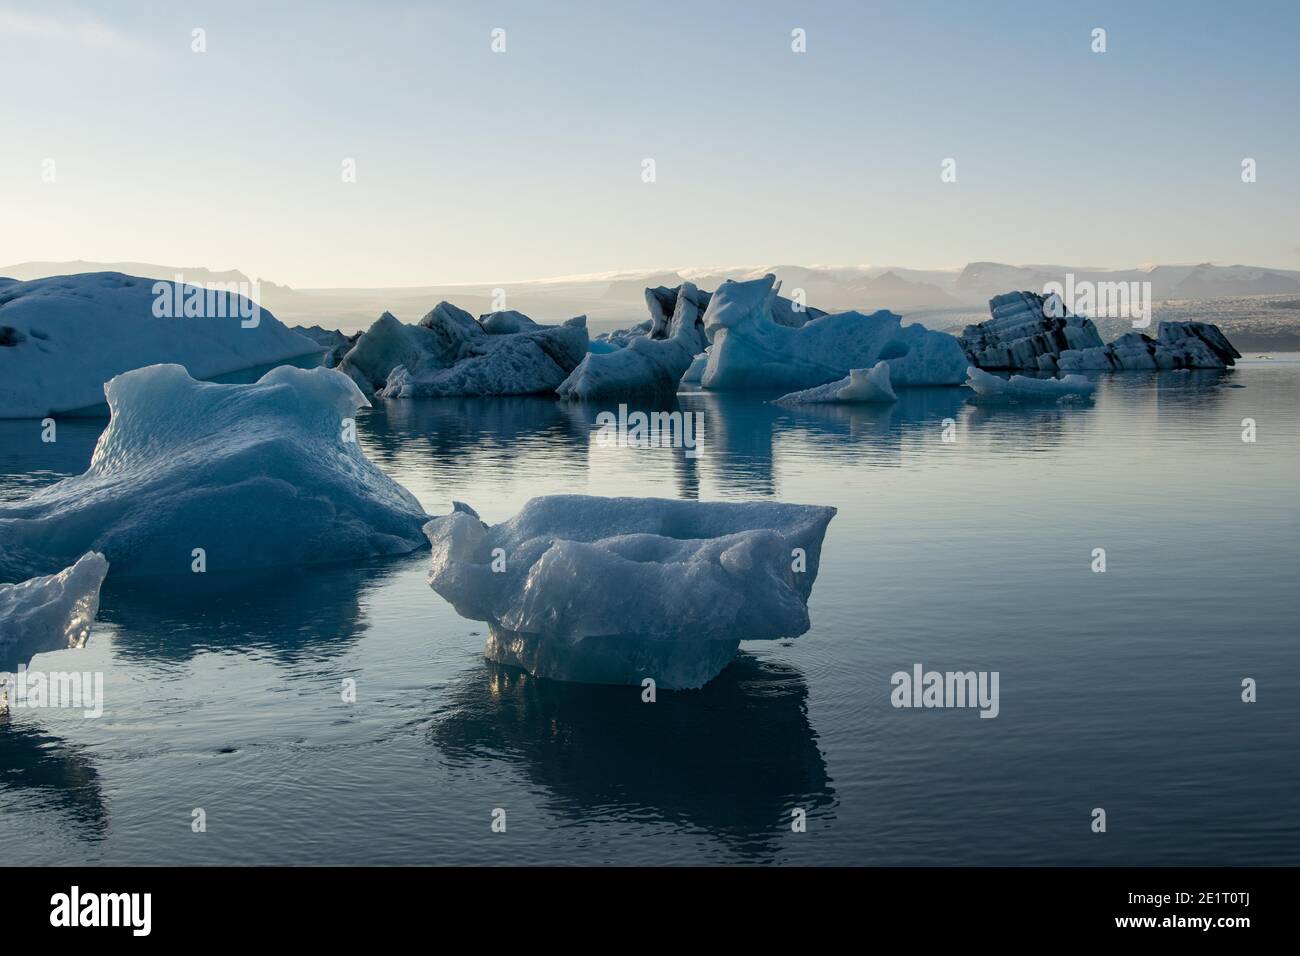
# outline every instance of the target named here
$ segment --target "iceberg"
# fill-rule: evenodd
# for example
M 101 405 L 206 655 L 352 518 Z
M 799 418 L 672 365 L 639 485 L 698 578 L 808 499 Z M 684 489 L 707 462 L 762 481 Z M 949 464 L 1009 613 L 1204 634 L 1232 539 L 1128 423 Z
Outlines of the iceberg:
M 701 380 L 708 363 L 708 350 L 704 351 L 694 357 L 691 364 L 683 375 L 680 384 L 691 384 L 698 385 Z
M 822 542 L 835 508 L 777 503 L 730 503 L 564 495 L 534 498 L 514 517 L 493 527 L 483 523 L 471 507 L 457 502 L 452 513 L 431 519 L 424 528 L 432 545 L 431 587 L 464 617 L 488 622 L 486 658 L 553 679 L 593 683 L 638 684 L 647 676 L 666 689 L 699 688 L 719 673 L 734 656 L 740 641 L 795 637 L 809 630 L 807 603 L 818 572 Z
M 368 329 L 338 365 L 366 394 L 391 398 L 518 395 L 553 392 L 587 355 L 588 338 L 585 315 L 573 318 L 558 326 L 539 325 L 518 312 L 495 312 L 479 320 L 448 302 L 441 302 L 416 325 L 404 325 L 387 311 Z
M 895 387 L 962 384 L 968 362 L 956 337 L 915 324 L 903 326 L 899 315 L 884 310 L 869 314 L 851 311 L 813 317 L 797 328 L 782 324 L 773 319 L 774 277 L 770 274 L 760 279 L 725 283 L 715 291 L 704 316 L 705 331 L 713 343 L 701 382 L 705 389 L 783 388 L 789 390 L 806 389 L 845 378 L 854 369 L 871 368 L 883 360 L 889 364 L 891 381 Z
M 359 332 L 350 335 L 337 330 L 328 330 L 316 325 L 308 327 L 296 326 L 292 330 L 313 340 L 322 348 L 327 350 L 321 364 L 327 368 L 336 368 L 344 357 L 358 341 L 363 333 Z
M 891 385 L 889 364 L 882 360 L 870 369 L 855 369 L 850 371 L 849 376 L 834 382 L 804 390 L 790 393 L 775 400 L 777 404 L 834 403 L 888 403 L 897 401 L 897 396 Z
M 181 364 L 196 378 L 208 379 L 293 359 L 318 356 L 325 350 L 314 341 L 286 328 L 269 312 L 237 294 L 173 282 L 149 280 L 111 271 L 45 278 L 24 282 L 0 279 L 0 418 L 38 418 L 67 412 L 96 410 L 102 404 L 104 383 L 117 374 L 147 365 L 165 362 Z
M 1082 375 L 1070 375 L 1059 378 L 1036 379 L 1020 375 L 1013 375 L 1005 379 L 971 366 L 968 370 L 967 385 L 974 390 L 981 401 L 1054 401 L 1069 396 L 1087 396 L 1093 393 L 1095 385 Z
M 986 322 L 966 326 L 958 340 L 972 365 L 982 369 L 1022 369 L 1052 371 L 1056 369 L 1058 357 L 1063 351 L 1100 347 L 1102 343 L 1098 330 L 1090 318 L 1069 313 L 1059 296 L 1052 294 L 1047 296 L 1025 291 L 994 296 L 989 303 L 992 318 Z
M 678 288 L 676 302 L 671 316 L 665 318 L 661 310 L 653 322 L 651 334 L 631 339 L 625 347 L 605 353 L 590 352 L 556 390 L 561 398 L 588 401 L 660 400 L 672 396 L 703 345 L 704 339 L 700 318 L 700 295 L 693 284 L 685 283 Z M 660 308 L 659 290 L 647 289 L 647 301 L 653 303 L 652 312 Z M 658 338 L 655 333 L 661 329 L 667 333 L 668 338 Z
M 35 577 L 17 584 L 0 584 L 0 672 L 10 673 L 28 665 L 34 656 L 44 652 L 85 646 L 98 609 L 100 588 L 108 570 L 108 563 L 102 554 L 91 552 L 85 554 L 72 565 L 52 575 Z
M 1222 369 L 1233 365 L 1241 355 L 1216 325 L 1194 321 L 1182 322 L 1161 321 L 1159 325 L 1156 340 L 1137 332 L 1126 333 L 1105 346 L 1062 352 L 1057 363 L 1062 370 L 1159 370 L 1182 369 Z
M 26 500 L 0 504 L 0 580 L 13 581 L 62 568 L 87 551 L 101 552 L 112 562 L 114 575 L 188 574 L 200 559 L 208 572 L 330 562 L 409 552 L 425 545 L 421 530 L 428 516 L 413 496 L 372 464 L 356 441 L 352 416 L 368 403 L 351 380 L 336 370 L 277 367 L 253 384 L 197 383 L 179 365 L 157 365 L 118 375 L 104 387 L 112 419 L 97 443 L 88 471 L 44 488 Z

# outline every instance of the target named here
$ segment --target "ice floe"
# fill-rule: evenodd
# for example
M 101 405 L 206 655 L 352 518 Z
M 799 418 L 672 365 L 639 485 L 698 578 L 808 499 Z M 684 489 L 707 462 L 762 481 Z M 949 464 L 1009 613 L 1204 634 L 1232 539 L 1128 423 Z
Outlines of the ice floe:
M 16 584 L 0 584 L 0 673 L 11 673 L 29 664 L 34 656 L 44 652 L 84 646 L 98 610 L 100 588 L 109 568 L 103 554 L 91 552 L 85 554 L 71 566 L 51 575 L 34 577 Z
M 558 326 L 540 325 L 518 312 L 494 312 L 479 320 L 448 302 L 442 302 L 415 325 L 406 325 L 386 312 L 367 330 L 338 365 L 368 394 L 391 398 L 516 395 L 553 392 L 587 354 L 588 339 L 585 316 L 578 316 Z
M 328 562 L 408 552 L 424 545 L 421 527 L 428 518 L 415 498 L 368 460 L 356 439 L 353 415 L 368 403 L 351 379 L 335 370 L 278 366 L 254 384 L 197 383 L 179 365 L 156 365 L 115 376 L 104 388 L 112 418 L 97 444 L 88 471 L 45 488 L 24 501 L 0 504 L 0 580 L 15 581 L 64 567 L 89 550 L 101 552 L 111 561 L 114 575 L 181 574 Z
M 637 684 L 650 677 L 662 688 L 700 688 L 728 664 L 741 641 L 800 636 L 810 627 L 807 602 L 818 572 L 822 542 L 835 508 L 774 503 L 729 503 L 566 495 L 533 498 L 513 519 L 488 527 L 469 506 L 458 503 L 452 513 L 434 518 L 424 527 L 432 545 L 431 587 L 466 618 L 489 622 L 486 657 L 546 678 L 594 683 Z
M 624 347 L 603 354 L 590 352 L 556 390 L 561 398 L 588 401 L 615 400 L 654 400 L 672 396 L 704 343 L 699 292 L 692 283 L 685 283 L 677 289 L 676 301 L 670 316 L 663 313 L 658 289 L 647 289 L 647 300 L 656 314 L 649 334 L 631 338 Z
M 1215 324 L 1194 321 L 1181 322 L 1161 321 L 1156 340 L 1136 331 L 1127 333 L 1105 346 L 1062 352 L 1057 361 L 1061 370 L 1150 370 L 1173 369 L 1221 369 L 1233 365 L 1241 355 Z
M 888 363 L 893 386 L 962 385 L 968 361 L 955 337 L 914 324 L 903 326 L 899 315 L 884 310 L 869 314 L 852 311 L 817 316 L 796 327 L 781 324 L 773 318 L 774 276 L 768 275 L 760 279 L 725 283 L 714 292 L 704 316 L 705 331 L 713 343 L 701 382 L 704 389 L 749 389 L 764 388 L 805 389 L 842 379 L 853 369 L 871 368 L 883 360 Z
M 1060 297 L 1054 294 L 1046 296 L 1031 292 L 1011 292 L 993 297 L 989 303 L 991 318 L 985 322 L 967 326 L 958 340 L 971 363 L 982 369 L 1022 369 L 1051 371 L 1056 369 L 1058 356 L 1064 351 L 1100 347 L 1103 343 L 1092 319 L 1068 313 Z
M 776 400 L 778 404 L 834 403 L 890 403 L 898 400 L 891 384 L 889 363 L 882 361 L 869 369 L 852 369 L 847 377 L 827 384 L 787 394 Z
M 1069 396 L 1087 396 L 1093 393 L 1095 385 L 1082 375 L 1070 375 L 1059 378 L 1035 378 L 1019 375 L 1013 375 L 1006 379 L 971 366 L 968 370 L 967 385 L 974 390 L 981 401 L 1054 401 Z
M 92 409 L 102 405 L 104 383 L 121 372 L 162 362 L 182 364 L 196 378 L 207 379 L 294 359 L 318 356 L 324 349 L 316 342 L 285 327 L 272 314 L 239 294 L 200 286 L 135 277 L 111 271 L 52 277 L 23 282 L 0 279 L 0 418 L 38 418 L 59 413 Z

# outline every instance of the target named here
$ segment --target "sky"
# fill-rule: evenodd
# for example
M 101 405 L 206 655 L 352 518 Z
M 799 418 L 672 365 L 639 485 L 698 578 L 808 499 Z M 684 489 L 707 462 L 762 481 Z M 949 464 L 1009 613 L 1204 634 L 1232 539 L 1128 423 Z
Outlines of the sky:
M 660 268 L 784 264 L 869 264 L 952 269 L 977 260 L 1104 267 L 1207 261 L 1300 269 L 1299 3 L 1091 2 L 763 2 L 756 0 L 537 2 L 82 2 L 0 0 L 0 265 L 35 260 L 141 261 L 229 270 L 300 287 L 429 285 Z M 1256 182 L 1241 181 L 1245 158 L 1255 160 Z M 806 52 L 794 52 L 793 30 L 804 30 Z M 1105 52 L 1093 52 L 1096 28 L 1105 30 Z M 491 49 L 496 29 L 504 30 L 505 52 Z

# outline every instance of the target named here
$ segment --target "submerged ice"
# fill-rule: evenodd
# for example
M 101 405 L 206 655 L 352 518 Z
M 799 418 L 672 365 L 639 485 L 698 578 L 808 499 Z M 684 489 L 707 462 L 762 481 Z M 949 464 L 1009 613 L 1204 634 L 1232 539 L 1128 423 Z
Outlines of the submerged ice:
M 112 418 L 96 447 L 88 471 L 43 489 L 24 501 L 0 504 L 0 580 L 18 580 L 62 568 L 89 550 L 104 553 L 116 574 L 180 574 L 202 569 L 210 572 L 336 561 L 408 552 L 424 545 L 421 528 L 428 517 L 414 497 L 370 462 L 355 439 L 354 414 L 368 403 L 351 380 L 336 370 L 280 367 L 268 372 L 256 384 L 197 383 L 178 365 L 158 365 L 119 375 L 104 386 Z
M 565 495 L 531 499 L 513 519 L 488 527 L 469 506 L 457 503 L 454 512 L 433 519 L 424 527 L 432 546 L 431 587 L 466 618 L 489 622 L 486 657 L 551 679 L 596 683 L 637 684 L 648 677 L 664 688 L 696 688 L 715 677 L 733 657 L 740 641 L 800 636 L 810 625 L 806 605 L 818 572 L 822 542 L 835 508 L 774 503 L 729 503 Z

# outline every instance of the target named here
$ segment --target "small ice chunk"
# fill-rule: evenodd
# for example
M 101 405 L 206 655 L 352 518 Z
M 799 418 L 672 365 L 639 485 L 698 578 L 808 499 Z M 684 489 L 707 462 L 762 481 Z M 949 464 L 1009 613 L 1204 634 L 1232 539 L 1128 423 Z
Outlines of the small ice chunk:
M 35 655 L 44 652 L 85 646 L 98 609 L 100 588 L 109 567 L 102 553 L 88 552 L 73 565 L 53 575 L 35 577 L 16 584 L 0 584 L 0 672 L 12 672 L 28 665 Z
M 1054 401 L 1067 396 L 1090 396 L 1096 386 L 1082 375 L 1069 375 L 1062 378 L 1039 379 L 1018 375 L 1005 379 L 971 366 L 968 370 L 967 385 L 975 391 L 981 401 Z
M 592 683 L 635 684 L 650 676 L 663 688 L 698 688 L 722 671 L 742 641 L 797 637 L 810 627 L 806 605 L 818 572 L 823 537 L 835 508 L 762 502 L 732 503 L 562 495 L 531 499 L 514 518 L 489 527 L 466 505 L 430 521 L 424 529 L 432 544 L 431 587 L 466 618 L 488 622 L 487 658 L 549 678 Z
M 817 387 L 787 394 L 776 400 L 778 404 L 832 403 L 888 403 L 898 401 L 891 384 L 888 362 L 882 361 L 870 369 L 854 369 L 843 379 Z

